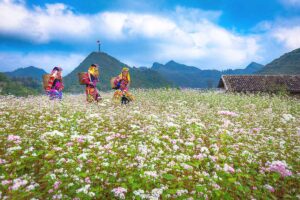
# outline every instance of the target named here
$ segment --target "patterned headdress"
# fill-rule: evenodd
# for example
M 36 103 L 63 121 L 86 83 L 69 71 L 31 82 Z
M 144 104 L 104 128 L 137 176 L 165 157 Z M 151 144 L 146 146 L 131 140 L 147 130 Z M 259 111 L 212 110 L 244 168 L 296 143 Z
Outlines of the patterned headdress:
M 98 77 L 99 76 L 99 72 L 98 65 L 96 64 L 92 64 L 89 68 L 88 70 L 89 74 L 94 75 L 92 76 Z
M 130 74 L 129 74 L 129 68 L 125 67 L 122 69 L 122 72 L 127 71 L 128 73 L 127 73 L 127 77 L 126 78 L 128 80 L 128 82 L 130 82 Z M 123 76 L 122 73 L 119 76 L 122 77 Z M 124 78 L 124 77 L 123 78 Z

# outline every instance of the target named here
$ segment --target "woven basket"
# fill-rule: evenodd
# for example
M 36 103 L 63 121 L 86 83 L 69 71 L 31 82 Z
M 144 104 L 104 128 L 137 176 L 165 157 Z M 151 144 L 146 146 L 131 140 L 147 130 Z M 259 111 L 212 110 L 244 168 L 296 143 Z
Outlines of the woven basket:
M 114 80 L 118 77 L 112 77 L 110 81 L 111 85 L 111 87 L 113 90 L 116 86 L 114 82 L 116 81 Z
M 86 74 L 86 72 L 80 72 L 79 74 L 78 72 L 78 77 L 80 85 L 85 85 L 84 78 L 84 77 Z
M 48 83 L 51 75 L 49 74 L 44 74 L 43 77 L 43 86 L 46 91 L 48 84 Z

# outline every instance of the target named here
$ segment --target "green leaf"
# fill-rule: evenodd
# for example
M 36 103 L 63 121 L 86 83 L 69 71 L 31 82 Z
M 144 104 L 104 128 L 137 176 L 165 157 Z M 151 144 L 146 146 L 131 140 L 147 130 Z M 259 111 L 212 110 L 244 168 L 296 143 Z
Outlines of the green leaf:
M 236 178 L 230 178 L 229 177 L 228 182 L 233 183 L 236 181 Z
M 176 178 L 174 175 L 170 174 L 163 174 L 163 177 L 168 180 L 172 180 Z
M 200 185 L 196 185 L 196 191 L 199 192 L 203 192 L 205 188 L 205 186 Z

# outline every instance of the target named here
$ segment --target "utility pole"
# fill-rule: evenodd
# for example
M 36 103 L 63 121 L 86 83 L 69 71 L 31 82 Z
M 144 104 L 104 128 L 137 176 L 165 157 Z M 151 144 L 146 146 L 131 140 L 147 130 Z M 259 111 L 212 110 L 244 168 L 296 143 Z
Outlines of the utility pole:
M 97 40 L 98 48 L 98 52 L 102 51 L 101 50 L 101 45 L 100 40 Z

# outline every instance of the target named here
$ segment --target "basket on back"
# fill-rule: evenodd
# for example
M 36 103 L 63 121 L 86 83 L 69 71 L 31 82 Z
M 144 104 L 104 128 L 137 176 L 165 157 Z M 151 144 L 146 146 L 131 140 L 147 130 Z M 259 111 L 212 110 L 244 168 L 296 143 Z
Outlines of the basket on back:
M 118 77 L 112 77 L 110 81 L 111 85 L 111 88 L 114 89 L 116 88 L 115 79 Z
M 80 85 L 85 85 L 86 83 L 84 81 L 84 77 L 85 77 L 87 73 L 85 72 L 81 72 L 77 74 L 79 75 L 78 76 Z
M 46 90 L 48 85 L 51 74 L 44 74 L 43 77 L 43 84 L 44 90 Z

